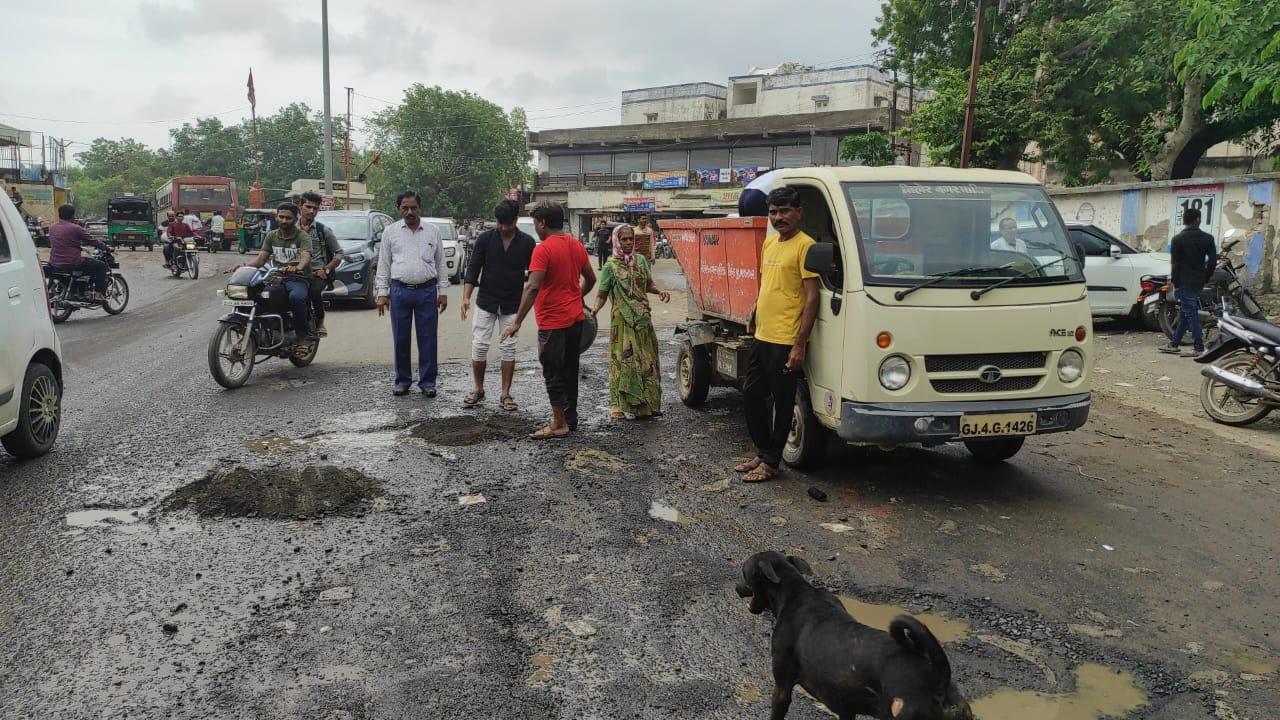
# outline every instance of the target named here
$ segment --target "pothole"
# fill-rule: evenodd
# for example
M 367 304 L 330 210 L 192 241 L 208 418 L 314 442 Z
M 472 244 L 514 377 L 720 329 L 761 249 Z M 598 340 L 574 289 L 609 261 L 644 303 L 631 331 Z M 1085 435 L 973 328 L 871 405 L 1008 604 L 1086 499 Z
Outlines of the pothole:
M 281 520 L 328 515 L 349 515 L 357 512 L 382 495 L 379 482 L 356 470 L 325 465 L 295 469 L 262 468 L 254 470 L 238 467 L 228 470 L 215 470 L 203 478 L 178 489 L 161 504 L 165 511 L 188 509 L 203 517 L 256 517 Z
M 436 445 L 455 447 L 469 446 L 488 441 L 513 439 L 521 437 L 531 432 L 529 421 L 520 415 L 506 414 L 502 415 L 492 415 L 486 418 L 473 415 L 465 415 L 431 419 L 421 422 L 410 431 L 409 435 Z
M 586 448 L 573 451 L 566 455 L 565 464 L 566 469 L 587 475 L 600 476 L 614 476 L 628 467 L 627 463 L 622 459 L 603 451 L 592 448 Z
M 65 517 L 65 521 L 68 526 L 78 528 L 112 526 L 127 525 L 136 523 L 145 518 L 147 513 L 146 508 L 110 509 L 95 508 L 68 513 Z

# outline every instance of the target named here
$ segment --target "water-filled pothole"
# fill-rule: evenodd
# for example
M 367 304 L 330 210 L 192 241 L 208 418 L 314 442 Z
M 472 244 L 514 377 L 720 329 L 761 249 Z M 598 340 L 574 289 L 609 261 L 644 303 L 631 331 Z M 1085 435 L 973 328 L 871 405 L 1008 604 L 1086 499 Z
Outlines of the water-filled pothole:
M 162 506 L 165 510 L 189 509 L 204 517 L 258 517 L 272 519 L 294 519 L 300 516 L 312 516 L 353 514 L 365 508 L 368 502 L 382 495 L 379 482 L 356 470 L 325 465 L 296 469 L 264 468 L 251 470 L 243 467 L 215 470 L 203 478 L 178 489 L 165 500 Z
M 410 436 L 427 441 L 436 445 L 455 447 L 469 446 L 488 441 L 512 439 L 522 437 L 532 431 L 529 420 L 519 415 L 511 414 L 485 416 L 463 415 L 429 419 L 420 423 L 409 432 Z

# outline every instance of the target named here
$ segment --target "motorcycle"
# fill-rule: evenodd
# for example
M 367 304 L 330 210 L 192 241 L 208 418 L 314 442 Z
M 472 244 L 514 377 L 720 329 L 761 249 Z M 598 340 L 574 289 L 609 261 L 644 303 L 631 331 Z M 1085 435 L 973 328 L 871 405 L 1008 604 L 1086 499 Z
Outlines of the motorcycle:
M 1217 258 L 1214 271 L 1199 299 L 1199 312 L 1207 343 L 1211 344 L 1215 341 L 1222 308 L 1229 307 L 1239 315 L 1254 320 L 1265 320 L 1265 313 L 1251 293 L 1243 285 L 1239 278 L 1238 272 L 1245 264 L 1234 265 L 1228 254 L 1240 241 L 1238 230 L 1230 229 L 1224 235 L 1223 240 L 1228 242 L 1223 247 Z M 1158 314 L 1161 330 L 1172 341 L 1180 310 L 1172 286 L 1167 283 L 1160 288 L 1160 307 Z
M 174 250 L 172 260 L 169 269 L 175 278 L 180 278 L 183 273 L 189 273 L 192 280 L 199 278 L 199 251 L 195 236 L 187 238 L 175 239 L 170 241 Z
M 654 254 L 656 259 L 673 259 L 675 256 L 673 249 L 664 235 L 658 239 L 654 249 Z
M 51 317 L 54 323 L 63 323 L 77 310 L 102 308 L 110 315 L 117 315 L 123 312 L 129 301 L 129 287 L 122 274 L 118 271 L 120 266 L 111 252 L 99 248 L 93 253 L 94 258 L 107 264 L 110 269 L 108 275 L 105 301 L 101 302 L 90 299 L 89 294 L 92 290 L 92 280 L 89 275 L 80 271 L 67 271 L 55 269 L 46 262 L 40 263 L 45 277 Z
M 1200 395 L 1203 410 L 1216 422 L 1234 426 L 1248 425 L 1261 420 L 1280 405 L 1280 327 L 1267 321 L 1234 316 L 1229 307 L 1223 307 L 1219 325 L 1221 336 L 1220 341 L 1196 358 L 1196 362 L 1208 365 L 1201 372 L 1203 378 Z
M 1148 330 L 1154 332 L 1162 332 L 1160 314 L 1163 308 L 1164 296 L 1164 288 L 1169 285 L 1168 276 L 1164 275 L 1145 275 L 1140 278 L 1140 291 L 1138 297 L 1138 303 L 1142 309 L 1141 316 L 1144 327 Z M 1176 315 L 1173 321 L 1176 322 Z
M 294 331 L 290 313 L 277 311 L 272 301 L 285 296 L 280 282 L 285 274 L 274 265 L 268 264 L 262 268 L 242 267 L 233 272 L 225 285 L 223 304 L 231 309 L 222 317 L 208 344 L 208 361 L 211 374 L 217 383 L 228 390 L 238 388 L 246 382 L 259 358 L 286 358 L 297 367 L 305 367 L 313 361 L 318 351 L 319 338 L 311 337 L 298 344 L 286 342 Z M 308 322 L 314 325 L 311 308 L 308 302 Z

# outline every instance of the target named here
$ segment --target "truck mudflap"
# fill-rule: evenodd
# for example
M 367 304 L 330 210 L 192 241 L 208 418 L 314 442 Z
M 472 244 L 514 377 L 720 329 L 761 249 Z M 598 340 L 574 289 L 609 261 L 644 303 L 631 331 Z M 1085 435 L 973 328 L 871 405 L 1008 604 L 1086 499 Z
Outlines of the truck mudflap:
M 973 438 L 961 437 L 961 419 L 987 415 L 1035 414 L 1036 425 L 1034 435 L 1062 432 L 1076 429 L 1087 423 L 1092 395 L 1085 393 L 1059 397 L 993 401 L 918 403 L 860 403 L 846 400 L 841 402 L 841 421 L 835 433 L 845 442 L 885 445 L 916 444 L 933 445 Z

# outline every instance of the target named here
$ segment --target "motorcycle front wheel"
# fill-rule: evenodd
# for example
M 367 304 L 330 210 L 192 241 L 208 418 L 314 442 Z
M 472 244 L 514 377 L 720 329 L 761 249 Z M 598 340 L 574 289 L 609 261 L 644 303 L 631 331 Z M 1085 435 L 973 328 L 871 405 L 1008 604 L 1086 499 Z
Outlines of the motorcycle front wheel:
M 103 308 L 109 315 L 117 315 L 122 313 L 128 304 L 130 295 L 128 284 L 122 276 L 116 275 L 110 275 L 105 301 Z
M 199 275 L 199 257 L 193 254 L 190 258 L 189 263 L 190 274 L 192 280 L 198 279 Z
M 250 376 L 256 360 L 257 346 L 254 337 L 245 338 L 246 326 L 220 322 L 208 345 L 208 361 L 211 374 L 217 383 L 226 389 L 234 389 L 242 386 Z M 244 348 L 242 353 L 235 351 L 243 340 Z
M 1209 377 L 1203 377 L 1200 397 L 1203 409 L 1215 421 L 1226 425 L 1241 426 L 1252 424 L 1266 417 L 1273 408 L 1261 400 L 1246 395 Z M 1223 370 L 1250 377 L 1259 382 L 1265 382 L 1270 372 L 1265 370 L 1260 373 L 1255 367 L 1255 356 L 1247 350 L 1239 350 L 1215 361 L 1214 365 Z

